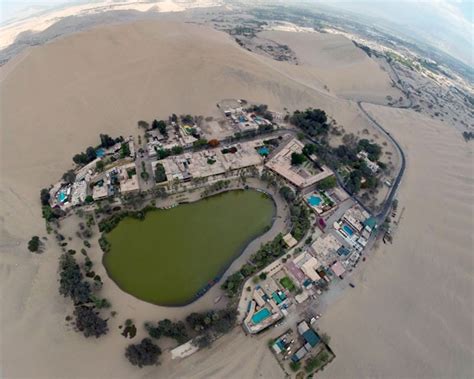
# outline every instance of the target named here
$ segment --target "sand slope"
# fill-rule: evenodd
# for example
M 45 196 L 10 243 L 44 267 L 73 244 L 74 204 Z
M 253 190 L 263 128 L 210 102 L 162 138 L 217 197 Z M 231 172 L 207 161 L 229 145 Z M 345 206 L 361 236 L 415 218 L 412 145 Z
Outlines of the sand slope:
M 399 193 L 400 206 L 406 208 L 392 245 L 382 245 L 365 265 L 365 269 L 355 282 L 356 288 L 347 292 L 342 300 L 332 306 L 322 320 L 321 327 L 332 336 L 332 345 L 339 358 L 321 376 L 327 378 L 378 377 L 387 378 L 468 378 L 474 373 L 473 318 L 474 265 L 473 260 L 474 202 L 473 147 L 464 142 L 456 132 L 437 122 L 410 111 L 395 110 L 377 106 L 365 106 L 398 140 L 408 156 L 407 170 Z
M 312 81 L 328 88 L 330 92 L 342 97 L 355 100 L 363 100 L 376 103 L 386 104 L 386 95 L 399 98 L 400 94 L 397 89 L 391 87 L 391 83 L 386 73 L 381 70 L 377 63 L 369 58 L 362 50 L 358 48 L 349 40 L 341 35 L 303 32 L 266 31 L 259 34 L 261 36 L 289 46 L 297 55 L 299 63 L 309 69 Z
M 224 98 L 242 98 L 265 103 L 276 109 L 292 109 L 312 106 L 324 108 L 351 132 L 368 127 L 366 120 L 359 113 L 355 104 L 320 92 L 317 86 L 306 80 L 311 71 L 308 67 L 291 66 L 256 56 L 239 48 L 227 35 L 197 25 L 157 22 L 142 22 L 95 29 L 59 40 L 45 46 L 32 49 L 20 59 L 13 60 L 0 70 L 1 183 L 0 192 L 1 242 L 0 247 L 1 315 L 1 364 L 3 377 L 65 378 L 70 377 L 90 378 L 147 376 L 182 377 L 277 377 L 282 374 L 267 349 L 265 337 L 245 339 L 242 334 L 225 336 L 210 352 L 205 351 L 175 365 L 168 365 L 139 371 L 130 366 L 123 356 L 126 340 L 117 333 L 117 321 L 111 333 L 99 341 L 85 339 L 65 326 L 64 318 L 70 311 L 70 304 L 57 295 L 56 273 L 58 249 L 50 245 L 47 252 L 41 256 L 32 256 L 26 252 L 26 242 L 33 234 L 44 235 L 44 224 L 40 216 L 38 196 L 40 188 L 49 185 L 71 166 L 72 155 L 97 142 L 99 133 L 118 134 L 136 134 L 136 120 L 165 117 L 174 112 L 210 115 L 216 112 L 215 103 Z M 119 309 L 120 318 L 133 317 L 138 321 L 173 317 L 173 311 L 164 311 L 129 297 L 110 287 L 106 295 Z M 348 341 L 332 330 L 337 349 Z M 340 362 L 349 362 L 340 349 Z

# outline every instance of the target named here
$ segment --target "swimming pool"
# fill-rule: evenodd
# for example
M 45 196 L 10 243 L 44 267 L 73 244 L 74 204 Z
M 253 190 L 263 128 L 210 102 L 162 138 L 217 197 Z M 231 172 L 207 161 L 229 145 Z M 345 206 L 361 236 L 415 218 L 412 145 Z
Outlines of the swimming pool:
M 106 153 L 104 148 L 100 148 L 96 150 L 96 156 L 99 157 L 103 157 L 105 156 L 105 152 Z
M 57 197 L 59 201 L 60 202 L 62 203 L 63 202 L 67 199 L 67 195 L 66 195 L 65 191 L 60 190 L 57 196 Z
M 257 152 L 262 156 L 266 156 L 269 154 L 269 150 L 268 147 L 264 146 L 263 146 L 259 148 L 258 148 Z
M 312 206 L 319 206 L 321 204 L 322 200 L 319 196 L 313 195 L 311 195 L 308 199 L 308 203 Z
M 271 316 L 271 312 L 266 308 L 264 308 L 259 311 L 255 313 L 252 317 L 252 322 L 255 324 L 257 324 L 261 322 L 267 318 Z
M 344 224 L 342 227 L 342 228 L 346 233 L 348 236 L 352 236 L 354 233 L 354 232 L 348 225 Z

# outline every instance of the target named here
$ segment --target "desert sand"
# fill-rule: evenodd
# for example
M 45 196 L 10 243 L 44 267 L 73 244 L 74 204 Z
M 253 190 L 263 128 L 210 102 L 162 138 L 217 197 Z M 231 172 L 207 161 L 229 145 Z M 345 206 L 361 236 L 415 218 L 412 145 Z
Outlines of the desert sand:
M 472 146 L 465 143 L 455 129 L 409 110 L 399 110 L 378 106 L 366 106 L 370 113 L 396 137 L 407 155 L 407 169 L 399 193 L 400 204 L 404 211 L 392 245 L 380 245 L 355 281 L 356 288 L 344 294 L 343 299 L 332 305 L 322 319 L 320 327 L 332 336 L 332 345 L 339 358 L 321 376 L 327 378 L 372 377 L 385 378 L 468 378 L 474 373 L 473 323 L 472 319 L 474 267 L 473 261 L 474 201 L 474 163 Z
M 21 15 L 11 20 L 7 20 L 0 28 L 0 49 L 7 47 L 24 34 L 23 33 L 27 34 L 40 32 L 60 21 L 68 17 L 91 15 L 103 12 L 132 11 L 156 13 L 182 12 L 188 9 L 199 8 L 204 8 L 222 5 L 219 0 L 191 0 L 186 2 L 171 0 L 163 0 L 156 2 L 137 2 L 133 0 L 122 0 L 118 1 L 104 0 L 93 2 L 83 2 L 66 6 L 59 6 L 30 15 L 26 16 Z
M 129 365 L 122 354 L 127 342 L 118 332 L 119 320 L 111 321 L 111 332 L 99 340 L 88 340 L 71 330 L 64 321 L 72 306 L 57 293 L 56 269 L 59 250 L 49 242 L 46 252 L 39 256 L 27 253 L 26 244 L 31 235 L 46 235 L 40 213 L 38 191 L 53 182 L 72 165 L 71 156 L 96 142 L 99 133 L 130 135 L 137 133 L 136 122 L 177 113 L 216 114 L 215 104 L 223 98 L 241 98 L 264 103 L 277 110 L 316 107 L 324 109 L 349 131 L 356 132 L 371 127 L 354 103 L 327 92 L 313 74 L 318 69 L 309 65 L 294 66 L 260 57 L 239 48 L 227 35 L 198 25 L 158 22 L 141 22 L 126 25 L 102 27 L 68 37 L 29 51 L 0 69 L 1 180 L 0 199 L 2 221 L 0 251 L 2 377 L 22 378 L 186 377 L 207 378 L 278 378 L 284 375 L 266 346 L 267 336 L 247 338 L 238 330 L 220 339 L 214 347 L 179 362 L 170 362 L 164 353 L 161 366 L 139 370 Z M 337 359 L 325 372 L 327 377 L 400 376 L 400 368 L 405 376 L 461 376 L 473 369 L 468 360 L 472 357 L 472 258 L 469 254 L 472 244 L 472 150 L 447 126 L 424 120 L 409 111 L 388 110 L 382 107 L 369 107 L 370 111 L 401 141 L 408 155 L 408 169 L 400 194 L 400 205 L 406 209 L 393 245 L 380 248 L 366 265 L 356 289 L 348 293 L 323 316 L 321 327 L 331 335 Z M 107 295 L 121 318 L 132 317 L 138 322 L 177 315 L 173 310 L 162 312 L 113 288 L 106 289 Z M 361 74 L 369 75 L 373 67 L 368 66 Z
M 292 32 L 275 30 L 262 32 L 259 35 L 290 47 L 296 54 L 299 64 L 309 71 L 314 81 L 318 82 L 329 92 L 333 93 L 342 98 L 366 101 L 379 104 L 387 104 L 386 96 L 400 96 L 398 91 L 391 87 L 391 83 L 387 74 L 381 70 L 378 64 L 367 56 L 365 52 L 355 47 L 351 40 L 339 35 L 327 34 L 312 32 Z

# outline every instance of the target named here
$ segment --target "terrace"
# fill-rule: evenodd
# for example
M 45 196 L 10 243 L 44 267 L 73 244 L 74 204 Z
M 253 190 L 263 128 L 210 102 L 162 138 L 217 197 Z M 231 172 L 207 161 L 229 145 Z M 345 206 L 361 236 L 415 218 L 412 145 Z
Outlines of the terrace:
M 214 177 L 244 168 L 261 164 L 264 160 L 255 149 L 263 143 L 260 141 L 252 141 L 237 144 L 226 148 L 216 148 L 202 151 L 187 153 L 181 155 L 168 157 L 159 161 L 151 162 L 154 170 L 157 163 L 163 164 L 168 181 L 176 180 L 185 181 L 194 178 Z
M 300 165 L 292 165 L 292 153 L 302 154 L 304 145 L 296 139 L 291 139 L 288 143 L 271 158 L 265 165 L 266 167 L 282 177 L 293 185 L 300 189 L 306 188 L 332 175 L 332 173 L 326 166 L 319 166 L 309 160 Z

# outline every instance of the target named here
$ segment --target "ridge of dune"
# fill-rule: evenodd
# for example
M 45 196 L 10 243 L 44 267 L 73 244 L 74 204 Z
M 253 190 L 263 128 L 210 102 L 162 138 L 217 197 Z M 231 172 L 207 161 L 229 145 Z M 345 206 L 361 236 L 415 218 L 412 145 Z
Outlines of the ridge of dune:
M 56 272 L 59 249 L 52 243 L 41 257 L 26 253 L 26 241 L 34 234 L 45 235 L 38 199 L 39 190 L 53 182 L 71 166 L 74 154 L 97 142 L 98 134 L 125 135 L 136 134 L 137 120 L 167 117 L 171 113 L 189 113 L 210 116 L 217 114 L 215 103 L 226 98 L 240 98 L 266 103 L 275 110 L 317 107 L 324 109 L 350 132 L 371 127 L 353 102 L 338 98 L 338 91 L 326 94 L 321 89 L 320 67 L 310 62 L 295 66 L 256 56 L 242 49 L 226 34 L 198 25 L 159 21 L 144 21 L 127 24 L 100 27 L 66 37 L 30 50 L 20 59 L 14 59 L 0 69 L 0 165 L 1 253 L 0 257 L 1 303 L 6 310 L 1 312 L 1 339 L 2 375 L 6 377 L 60 378 L 74 375 L 78 377 L 187 377 L 202 378 L 283 377 L 282 373 L 267 347 L 265 335 L 249 339 L 239 332 L 224 336 L 209 350 L 202 351 L 182 361 L 137 371 L 122 357 L 127 341 L 114 329 L 99 341 L 85 339 L 65 326 L 64 318 L 70 310 L 68 303 L 58 295 Z M 394 377 L 414 372 L 430 376 L 439 368 L 448 375 L 464 374 L 473 368 L 459 365 L 470 355 L 468 312 L 452 315 L 449 307 L 469 308 L 469 282 L 472 278 L 472 263 L 469 259 L 467 230 L 472 227 L 472 201 L 472 149 L 443 125 L 411 112 L 372 106 L 365 106 L 400 141 L 408 156 L 408 169 L 400 191 L 400 204 L 407 208 L 393 245 L 379 247 L 361 274 L 361 284 L 332 307 L 322 319 L 322 328 L 328 331 L 338 357 L 323 374 L 328 377 L 378 376 L 395 372 Z M 110 289 L 112 304 L 120 304 L 123 318 L 131 310 L 140 318 L 157 319 L 161 313 L 160 309 Z M 382 74 L 376 72 L 377 79 L 372 88 L 356 78 L 350 86 L 379 98 L 389 88 Z M 422 342 L 436 339 L 429 335 L 431 328 L 440 328 L 443 339 L 431 356 Z M 456 262 L 447 269 L 449 262 L 443 252 L 449 249 Z M 459 366 L 441 367 L 444 355 Z M 452 353 L 447 350 L 455 337 L 461 342 Z M 380 308 L 379 298 L 393 298 L 391 303 Z M 413 310 L 413 319 L 401 311 L 401 306 Z M 397 343 L 410 342 L 406 350 L 398 348 Z M 413 228 L 422 225 L 422 233 L 416 233 Z M 339 88 L 342 94 L 348 89 L 342 83 Z M 400 367 L 401 359 L 407 359 L 407 366 Z M 452 281 L 448 280 L 454 271 L 458 276 Z M 450 209 L 438 207 L 446 201 Z M 393 326 L 382 324 L 385 317 Z M 396 342 L 383 344 L 388 337 Z M 394 358 L 388 363 L 384 353 Z M 432 189 L 421 193 L 426 185 Z
M 0 69 L 1 182 L 0 186 L 1 234 L 0 278 L 2 286 L 1 301 L 8 310 L 1 315 L 2 334 L 1 347 L 3 375 L 7 377 L 67 378 L 73 371 L 76 377 L 129 377 L 138 373 L 122 356 L 127 342 L 115 329 L 119 320 L 111 321 L 113 331 L 99 341 L 86 340 L 71 330 L 63 320 L 70 310 L 70 304 L 57 294 L 57 258 L 60 249 L 50 242 L 46 252 L 39 257 L 27 253 L 26 244 L 31 235 L 45 235 L 38 199 L 40 189 L 57 180 L 72 164 L 72 155 L 97 142 L 99 133 L 124 136 L 137 133 L 137 120 L 167 117 L 171 113 L 187 113 L 212 116 L 217 114 L 216 102 L 226 98 L 240 98 L 266 103 L 274 110 L 292 109 L 319 106 L 334 116 L 349 132 L 371 127 L 358 111 L 356 104 L 330 96 L 323 95 L 312 85 L 308 86 L 293 66 L 288 76 L 285 65 L 275 66 L 273 61 L 241 49 L 227 34 L 200 25 L 163 21 L 143 21 L 126 24 L 102 26 L 59 39 L 45 45 L 29 49 L 25 54 L 10 61 Z M 210 351 L 203 351 L 181 362 L 141 371 L 139 375 L 164 374 L 168 377 L 223 375 L 227 377 L 251 377 L 259 375 L 277 377 L 282 374 L 262 340 L 246 338 L 240 333 L 226 336 Z M 162 317 L 178 317 L 175 311 L 154 306 L 128 296 L 112 286 L 105 286 L 106 295 L 122 317 L 132 316 L 138 319 L 158 319 Z M 235 354 L 241 344 L 250 348 Z M 29 364 L 23 364 L 25 355 L 29 357 Z M 235 362 L 248 362 L 245 367 Z
M 259 33 L 259 36 L 273 40 L 280 44 L 289 46 L 295 53 L 300 64 L 305 67 L 310 74 L 313 81 L 318 82 L 328 92 L 333 93 L 340 97 L 355 100 L 360 100 L 377 103 L 386 103 L 386 96 L 399 97 L 401 92 L 391 86 L 391 81 L 386 72 L 382 71 L 377 62 L 369 58 L 365 52 L 355 46 L 352 41 L 340 35 L 314 32 L 295 32 L 272 30 Z

